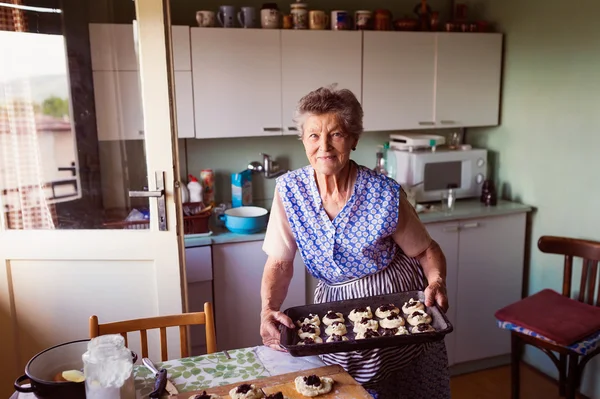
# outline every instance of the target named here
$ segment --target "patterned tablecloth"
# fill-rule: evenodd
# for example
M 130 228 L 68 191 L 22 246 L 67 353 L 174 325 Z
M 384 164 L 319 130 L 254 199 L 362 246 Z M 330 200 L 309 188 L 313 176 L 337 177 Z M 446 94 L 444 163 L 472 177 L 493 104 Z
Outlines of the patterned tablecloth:
M 297 358 L 283 352 L 279 352 L 263 346 L 228 351 L 231 359 L 227 358 L 223 352 L 212 354 L 172 360 L 155 364 L 158 369 L 164 368 L 168 370 L 168 376 L 180 393 L 193 391 L 255 379 L 315 368 L 321 367 L 325 365 L 317 356 Z M 154 386 L 154 376 L 146 367 L 137 365 L 134 368 L 136 395 L 137 399 L 147 399 Z M 34 394 L 18 394 L 16 391 L 10 399 L 35 399 Z

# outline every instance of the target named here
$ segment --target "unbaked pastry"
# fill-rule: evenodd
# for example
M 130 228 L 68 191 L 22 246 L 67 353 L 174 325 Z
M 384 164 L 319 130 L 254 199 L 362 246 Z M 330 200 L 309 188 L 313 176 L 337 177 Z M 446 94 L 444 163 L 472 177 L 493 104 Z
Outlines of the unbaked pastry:
M 405 324 L 404 319 L 399 315 L 395 314 L 387 317 L 379 321 L 380 327 L 388 329 L 397 328 L 404 325 Z
M 332 390 L 334 380 L 329 377 L 319 377 L 315 375 L 308 376 L 300 376 L 296 377 L 294 381 L 297 392 L 303 395 L 308 397 L 312 397 L 328 393 Z
M 386 304 L 388 305 L 383 305 L 377 308 L 375 312 L 376 316 L 382 319 L 388 317 L 392 315 L 397 315 L 400 313 L 400 309 L 399 309 L 393 304 Z
M 246 384 L 241 385 L 233 388 L 229 391 L 229 395 L 231 399 L 259 399 L 264 397 L 263 392 L 254 385 Z
M 339 322 L 335 322 L 327 327 L 324 332 L 328 335 L 332 335 L 335 334 L 339 335 L 343 335 L 347 334 L 347 330 L 346 325 L 342 322 L 337 321 Z
M 328 343 L 335 342 L 339 342 L 348 341 L 348 339 L 346 336 L 335 334 L 333 334 L 327 338 L 326 341 Z
M 323 324 L 327 325 L 331 325 L 335 322 L 342 322 L 343 324 L 344 320 L 345 322 L 343 314 L 338 312 L 334 312 L 330 310 L 327 313 L 323 318 L 322 320 Z
M 309 316 L 307 317 L 302 317 L 296 322 L 299 327 L 303 325 L 310 324 L 317 326 L 321 325 L 320 324 L 320 320 L 318 315 L 314 314 L 309 314 Z
M 408 323 L 413 326 L 416 326 L 420 324 L 427 324 L 431 323 L 432 319 L 431 316 L 424 311 L 420 310 L 417 310 L 408 315 L 407 318 Z
M 362 319 L 362 320 L 354 324 L 354 331 L 355 333 L 364 332 L 367 330 L 376 330 L 379 328 L 379 324 L 377 320 L 365 318 Z
M 356 334 L 355 339 L 364 339 L 369 338 L 380 337 L 380 334 L 375 330 L 367 329 L 369 330 L 359 332 Z
M 315 336 L 319 336 L 321 332 L 319 327 L 315 325 L 309 324 L 305 324 L 300 327 L 298 331 L 298 335 L 302 338 L 310 337 Z
M 351 321 L 355 323 L 365 318 L 371 319 L 373 316 L 371 310 L 372 309 L 368 306 L 364 308 L 358 308 L 354 309 L 350 312 L 348 317 Z
M 221 399 L 221 396 L 214 394 L 207 394 L 204 390 L 202 394 L 196 394 L 189 397 L 188 399 Z
M 424 323 L 423 324 L 419 324 L 413 327 L 412 327 L 411 331 L 414 335 L 415 334 L 426 332 L 435 332 L 436 330 L 430 324 Z
M 288 399 L 286 396 L 285 397 L 281 391 L 279 392 L 275 392 L 277 393 L 270 394 L 265 397 L 265 399 Z
M 408 302 L 405 302 L 403 306 L 402 307 L 402 311 L 406 314 L 410 314 L 415 311 L 418 310 L 425 310 L 425 306 L 424 305 L 421 301 L 410 298 Z
M 406 335 L 410 335 L 409 331 L 408 330 L 405 326 L 401 326 L 397 328 L 388 329 L 384 328 L 382 330 L 381 336 L 385 336 Z
M 314 336 L 310 337 L 307 337 L 299 341 L 298 345 L 306 345 L 323 343 L 323 340 L 318 336 Z

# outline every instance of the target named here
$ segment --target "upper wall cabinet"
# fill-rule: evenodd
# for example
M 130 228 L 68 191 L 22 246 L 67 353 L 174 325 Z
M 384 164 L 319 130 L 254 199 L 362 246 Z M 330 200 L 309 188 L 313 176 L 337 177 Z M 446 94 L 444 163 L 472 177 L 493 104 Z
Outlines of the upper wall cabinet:
M 395 32 L 376 32 L 364 31 L 363 67 L 363 93 L 364 129 L 372 131 L 406 129 L 416 129 L 434 125 L 434 108 L 436 35 L 431 33 Z
M 283 118 L 284 134 L 298 134 L 292 120 L 294 111 L 299 100 L 309 92 L 320 87 L 337 83 L 337 88 L 350 89 L 361 101 L 362 57 L 362 36 L 360 31 L 342 31 L 336 32 L 312 30 L 282 30 L 281 47 Z
M 497 125 L 499 121 L 499 112 L 502 59 L 502 34 L 464 34 L 438 33 L 437 38 L 436 121 L 436 125 L 443 127 L 460 126 L 486 126 Z
M 233 29 L 191 28 L 194 103 L 196 126 L 196 138 L 214 138 L 271 135 L 281 135 L 283 131 L 281 93 L 281 31 L 265 29 Z

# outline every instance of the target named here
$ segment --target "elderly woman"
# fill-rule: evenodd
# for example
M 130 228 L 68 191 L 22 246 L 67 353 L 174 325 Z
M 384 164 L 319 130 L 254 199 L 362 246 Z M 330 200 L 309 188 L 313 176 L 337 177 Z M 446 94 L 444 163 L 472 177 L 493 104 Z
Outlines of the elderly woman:
M 356 149 L 362 130 L 363 111 L 359 102 L 351 91 L 320 88 L 303 97 L 298 104 L 295 121 L 310 165 L 288 173 L 278 178 L 263 249 L 268 256 L 262 280 L 261 334 L 264 344 L 279 350 L 279 323 L 294 328 L 293 322 L 280 311 L 292 278 L 294 253 L 299 250 L 309 273 L 319 281 L 313 298 L 316 303 L 338 301 L 410 290 L 425 290 L 426 306 L 436 304 L 447 310 L 445 257 L 436 242 L 432 240 L 399 185 L 395 181 L 350 160 L 351 151 Z M 446 348 L 441 342 L 322 355 L 324 363 L 341 365 L 359 382 L 380 398 L 450 398 Z

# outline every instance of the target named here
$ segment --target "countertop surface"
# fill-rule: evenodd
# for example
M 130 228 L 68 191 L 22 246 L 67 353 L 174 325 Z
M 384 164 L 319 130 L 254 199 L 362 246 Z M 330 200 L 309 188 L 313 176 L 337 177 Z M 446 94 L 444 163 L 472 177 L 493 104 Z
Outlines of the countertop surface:
M 533 209 L 529 206 L 514 202 L 499 200 L 497 205 L 488 207 L 484 205 L 477 200 L 460 200 L 455 205 L 455 209 L 449 213 L 442 212 L 439 207 L 434 207 L 427 211 L 418 214 L 423 223 L 448 222 L 469 219 L 499 216 L 520 213 L 528 212 Z M 185 235 L 185 248 L 211 245 L 215 245 L 240 242 L 259 241 L 264 239 L 265 233 L 264 231 L 254 234 L 245 235 L 229 232 L 226 228 L 211 226 L 212 234 L 208 235 Z

